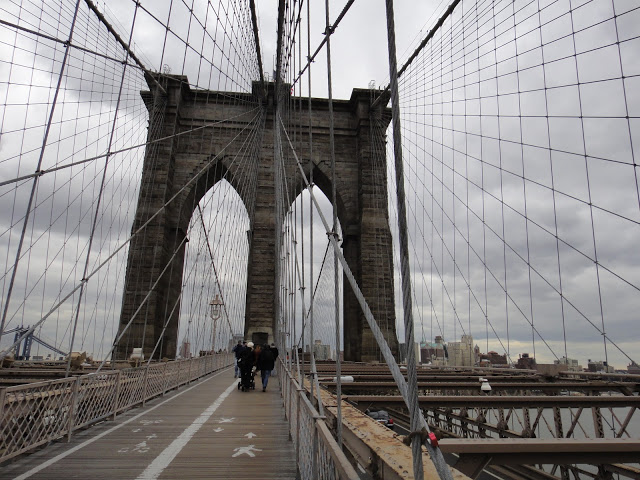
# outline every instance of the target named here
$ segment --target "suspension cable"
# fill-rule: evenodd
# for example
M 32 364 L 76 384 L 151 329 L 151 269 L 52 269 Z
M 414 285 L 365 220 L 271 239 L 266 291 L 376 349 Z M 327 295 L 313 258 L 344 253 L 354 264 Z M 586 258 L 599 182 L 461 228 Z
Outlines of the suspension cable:
M 379 347 L 406 405 L 410 408 L 409 392 L 405 379 L 384 337 L 383 333 L 378 325 L 346 260 L 335 237 L 331 233 L 331 229 L 314 194 L 310 191 L 311 198 L 319 215 L 337 256 L 342 266 L 344 275 L 347 279 L 360 306 Z M 427 450 L 443 480 L 453 480 L 439 448 L 433 446 L 425 439 Z M 297 164 L 305 183 L 309 186 L 309 182 L 292 144 L 283 122 L 279 119 L 284 133 L 288 141 Z M 418 413 L 420 421 L 420 430 L 430 433 L 429 427 L 422 413 L 418 407 Z

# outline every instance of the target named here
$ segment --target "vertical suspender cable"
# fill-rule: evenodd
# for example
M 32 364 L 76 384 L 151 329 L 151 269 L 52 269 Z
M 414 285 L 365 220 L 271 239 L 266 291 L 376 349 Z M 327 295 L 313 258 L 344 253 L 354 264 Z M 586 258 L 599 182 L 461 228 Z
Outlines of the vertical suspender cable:
M 422 415 L 419 408 L 417 389 L 417 376 L 415 360 L 414 332 L 412 309 L 410 270 L 408 252 L 407 228 L 401 136 L 400 114 L 398 92 L 397 68 L 394 19 L 393 0 L 386 0 L 387 31 L 388 37 L 389 66 L 392 108 L 392 117 L 398 216 L 402 291 L 405 334 L 405 343 L 407 347 L 408 403 L 410 414 L 410 427 L 413 434 L 411 445 L 413 456 L 414 479 L 423 479 L 422 450 L 422 441 L 420 436 L 414 433 L 421 431 Z M 439 449 L 433 449 L 428 442 L 427 447 L 441 478 L 451 478 L 451 474 Z
M 332 97 L 331 45 L 330 40 L 332 29 L 329 23 L 329 0 L 325 0 L 326 40 L 327 68 L 328 96 L 329 124 L 329 143 L 331 159 L 332 191 L 332 204 L 333 222 L 331 235 L 337 240 L 337 200 L 335 155 L 334 132 L 334 121 Z M 342 447 L 341 383 L 340 341 L 339 300 L 338 267 L 338 258 L 334 251 L 334 295 L 336 366 L 336 393 L 337 415 L 337 426 L 336 430 L 338 447 Z
M 309 206 L 309 222 L 310 226 L 309 239 L 309 322 L 310 338 L 313 338 L 314 332 L 314 300 L 313 291 L 314 279 L 313 275 L 314 271 L 313 253 L 313 237 L 314 233 L 313 226 L 313 212 L 314 210 L 313 203 L 310 199 Z M 311 94 L 311 66 L 309 63 L 308 74 L 308 97 L 307 101 L 308 111 L 308 124 L 309 130 L 308 134 L 309 152 L 309 191 L 312 192 L 313 186 L 313 171 L 314 169 L 313 156 L 312 119 Z M 307 60 L 309 61 L 311 55 L 310 38 L 310 1 L 307 1 Z M 311 398 L 313 398 L 313 382 L 311 382 Z M 304 330 L 304 311 L 303 311 L 302 320 Z M 304 352 L 304 334 L 303 336 L 302 346 Z
M 305 280 L 304 243 L 304 196 L 300 194 L 300 221 L 301 251 L 300 255 L 302 259 L 301 271 L 301 278 L 298 279 L 300 283 L 301 305 L 304 305 L 305 301 Z M 303 131 L 302 120 L 302 108 L 303 98 L 302 85 L 301 82 L 298 86 L 299 90 L 299 99 L 298 103 L 299 113 L 299 119 L 300 141 L 299 145 L 302 150 L 303 138 L 302 133 Z M 301 21 L 298 30 L 298 63 L 302 64 L 302 34 Z M 297 337 L 295 328 L 296 320 L 296 311 L 294 307 L 293 317 L 294 331 L 292 339 L 294 342 Z M 304 319 L 305 309 L 303 307 L 301 316 L 302 322 L 304 325 Z M 297 246 L 296 251 L 295 266 L 298 266 Z M 296 229 L 298 224 L 298 217 L 296 214 Z M 301 18 L 301 10 L 299 13 L 299 18 Z

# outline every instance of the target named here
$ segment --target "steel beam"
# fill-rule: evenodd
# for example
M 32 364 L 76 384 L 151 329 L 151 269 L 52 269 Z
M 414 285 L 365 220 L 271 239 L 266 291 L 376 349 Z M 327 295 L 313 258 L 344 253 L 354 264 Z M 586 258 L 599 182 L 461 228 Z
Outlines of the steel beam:
M 495 382 L 492 386 L 492 391 L 517 390 L 534 390 L 555 392 L 564 391 L 574 391 L 603 392 L 615 390 L 630 390 L 630 384 L 595 382 L 572 382 L 562 381 L 553 383 L 531 382 Z M 437 390 L 463 390 L 480 391 L 480 384 L 477 380 L 473 382 L 454 382 L 428 381 L 420 380 L 418 383 L 418 389 Z M 351 390 L 371 390 L 382 389 L 397 390 L 397 386 L 394 382 L 378 381 L 358 381 L 353 383 L 343 384 L 342 388 L 346 391 Z M 321 381 L 320 383 L 329 388 L 335 388 L 336 383 L 332 381 Z M 640 391 L 640 384 L 634 384 L 633 391 Z
M 572 407 L 597 408 L 640 407 L 640 396 L 521 396 L 508 396 L 479 395 L 475 396 L 419 396 L 420 407 L 430 409 L 447 407 L 456 408 L 468 408 L 472 407 L 483 408 L 493 408 L 526 407 L 535 408 Z M 348 401 L 368 403 L 379 405 L 403 405 L 402 396 L 346 395 Z
M 590 464 L 594 465 L 635 462 L 640 458 L 640 439 L 519 439 L 483 438 L 485 439 L 444 439 L 439 442 L 440 447 L 444 453 L 456 453 L 462 457 L 466 455 L 491 457 L 490 464 L 503 465 L 538 464 Z

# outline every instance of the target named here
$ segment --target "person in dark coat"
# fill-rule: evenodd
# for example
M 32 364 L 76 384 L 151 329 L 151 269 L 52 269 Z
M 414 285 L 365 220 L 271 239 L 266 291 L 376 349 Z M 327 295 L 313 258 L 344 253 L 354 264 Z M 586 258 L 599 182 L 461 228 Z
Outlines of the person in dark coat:
M 246 347 L 243 351 L 241 356 L 238 361 L 240 367 L 241 379 L 241 386 L 245 388 L 242 389 L 249 389 L 251 385 L 252 375 L 252 370 L 255 364 L 255 357 L 253 349 L 253 342 L 248 342 Z
M 262 380 L 263 392 L 265 392 L 267 387 L 268 381 L 275 364 L 274 355 L 269 345 L 265 344 L 260 353 L 257 365 L 257 369 L 261 371 Z

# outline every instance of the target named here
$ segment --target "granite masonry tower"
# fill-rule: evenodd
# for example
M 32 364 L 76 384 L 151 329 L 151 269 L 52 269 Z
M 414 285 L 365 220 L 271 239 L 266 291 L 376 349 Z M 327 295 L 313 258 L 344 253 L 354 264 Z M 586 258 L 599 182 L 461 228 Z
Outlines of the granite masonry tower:
M 151 91 L 141 93 L 149 110 L 149 140 L 142 175 L 139 199 L 132 232 L 138 232 L 130 244 L 119 333 L 129 326 L 116 346 L 113 359 L 127 359 L 134 347 L 142 347 L 147 359 L 155 349 L 154 358 L 174 358 L 177 350 L 181 284 L 188 225 L 200 199 L 220 180 L 227 179 L 242 198 L 251 219 L 248 235 L 249 251 L 244 335 L 247 339 L 263 343 L 273 341 L 276 327 L 276 262 L 279 257 L 275 239 L 274 128 L 276 105 L 273 84 L 254 83 L 253 93 L 214 92 L 189 89 L 187 77 L 159 75 L 146 78 Z M 333 101 L 334 117 L 338 215 L 342 230 L 342 248 L 347 261 L 393 353 L 398 351 L 395 323 L 392 242 L 388 216 L 385 149 L 385 131 L 391 117 L 386 109 L 369 110 L 375 92 L 354 88 L 350 100 Z M 313 170 L 314 185 L 331 198 L 328 100 L 312 99 L 313 168 L 309 163 L 307 101 L 297 102 L 293 113 L 287 112 L 289 128 L 297 130 L 300 157 L 307 175 Z M 373 361 L 381 359 L 377 345 L 354 295 L 346 280 L 344 286 L 344 360 Z M 294 200 L 303 189 L 302 181 L 293 174 L 298 167 L 290 161 L 285 167 L 289 196 Z M 247 155 L 253 157 L 255 189 L 241 188 L 245 176 Z M 257 135 L 252 124 L 259 125 L 259 142 L 248 142 Z

